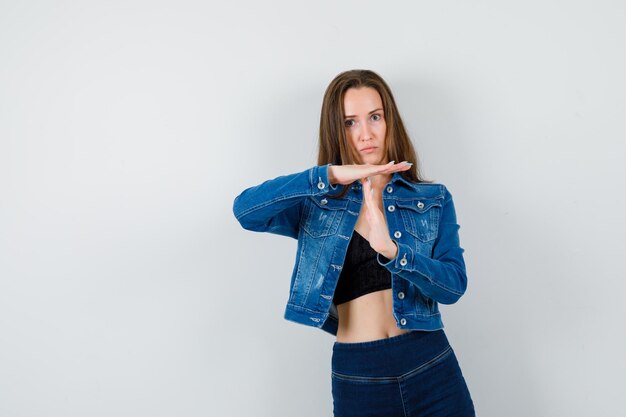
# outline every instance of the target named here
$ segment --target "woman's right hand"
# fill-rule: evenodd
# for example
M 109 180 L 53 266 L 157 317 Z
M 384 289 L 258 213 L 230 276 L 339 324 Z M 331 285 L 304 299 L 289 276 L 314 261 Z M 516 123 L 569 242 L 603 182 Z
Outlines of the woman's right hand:
M 387 174 L 409 170 L 413 164 L 406 161 L 396 164 L 392 161 L 386 164 L 382 165 L 331 165 L 328 169 L 328 177 L 331 184 L 337 184 L 346 185 L 360 179 L 376 175 Z

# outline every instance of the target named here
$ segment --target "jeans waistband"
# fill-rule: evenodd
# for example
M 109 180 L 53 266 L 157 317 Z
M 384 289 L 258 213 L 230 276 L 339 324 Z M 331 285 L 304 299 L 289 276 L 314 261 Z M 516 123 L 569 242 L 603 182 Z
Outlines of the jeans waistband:
M 335 342 L 333 346 L 332 365 L 332 371 L 340 374 L 356 376 L 399 376 L 425 363 L 443 352 L 450 346 L 443 329 L 434 331 L 413 331 L 396 336 L 372 341 L 351 343 Z

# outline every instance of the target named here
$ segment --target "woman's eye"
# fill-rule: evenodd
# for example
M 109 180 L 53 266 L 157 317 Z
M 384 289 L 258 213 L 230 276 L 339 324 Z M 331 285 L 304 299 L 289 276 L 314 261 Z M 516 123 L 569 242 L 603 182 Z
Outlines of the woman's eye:
M 355 125 L 354 120 L 350 119 L 349 119 L 345 121 L 345 126 L 347 127 L 351 127 Z
M 381 120 L 382 116 L 379 114 L 374 114 L 371 116 L 372 120 L 377 121 Z

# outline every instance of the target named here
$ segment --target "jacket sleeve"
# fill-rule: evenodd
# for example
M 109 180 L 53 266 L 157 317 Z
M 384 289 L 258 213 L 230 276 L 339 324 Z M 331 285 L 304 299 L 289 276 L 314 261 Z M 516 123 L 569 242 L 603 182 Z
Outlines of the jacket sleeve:
M 330 185 L 328 178 L 328 168 L 331 164 L 313 167 L 302 172 L 277 177 L 245 190 L 235 198 L 233 206 L 234 215 L 244 229 L 253 231 L 266 232 L 297 238 L 299 229 L 302 202 L 306 197 L 320 195 L 335 191 L 339 187 Z
M 451 304 L 456 302 L 464 293 L 467 287 L 467 280 L 465 264 L 463 257 L 464 250 L 460 245 L 458 231 L 460 227 L 457 223 L 456 214 L 452 197 L 444 186 L 445 193 L 438 233 L 433 246 L 433 254 L 431 258 L 416 252 L 408 245 L 394 241 L 398 247 L 398 255 L 390 261 L 379 253 L 377 261 L 391 272 L 416 285 L 424 295 L 442 304 Z

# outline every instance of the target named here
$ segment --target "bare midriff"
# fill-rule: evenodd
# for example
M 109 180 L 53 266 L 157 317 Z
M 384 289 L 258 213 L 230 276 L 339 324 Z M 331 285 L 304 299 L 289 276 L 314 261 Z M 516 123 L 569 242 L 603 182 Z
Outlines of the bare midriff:
M 337 342 L 348 343 L 362 342 L 382 339 L 399 335 L 410 331 L 398 328 L 392 312 L 392 289 L 387 289 L 366 294 L 355 299 L 341 304 L 337 306 L 339 318 L 339 323 L 336 338 Z

